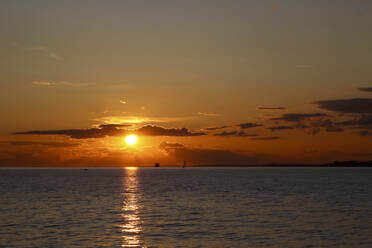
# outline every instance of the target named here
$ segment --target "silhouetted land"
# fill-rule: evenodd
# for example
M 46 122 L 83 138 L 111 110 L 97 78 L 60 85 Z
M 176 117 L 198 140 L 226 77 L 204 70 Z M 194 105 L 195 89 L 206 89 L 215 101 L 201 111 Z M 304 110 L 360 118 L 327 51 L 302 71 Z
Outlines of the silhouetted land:
M 190 167 L 372 167 L 372 160 L 370 161 L 334 161 L 333 163 L 315 164 L 263 164 L 259 165 L 255 164 L 245 165 L 228 165 L 230 164 L 222 165 L 190 165 Z
M 241 164 L 190 164 L 185 168 L 190 167 L 372 167 L 372 160 L 368 161 L 334 161 L 333 163 L 315 164 L 245 164 L 247 165 Z M 125 166 L 134 167 L 153 167 L 155 165 L 133 164 L 124 164 L 119 166 L 107 166 L 108 167 L 127 167 Z M 0 167 L 8 168 L 33 167 L 41 167 L 46 168 L 50 166 L 27 165 L 11 166 L 4 166 L 0 165 Z M 71 166 L 65 165 L 63 166 L 52 166 L 53 168 L 64 167 L 95 167 L 102 168 L 107 167 L 105 166 L 96 165 L 76 166 Z M 156 162 L 155 167 L 186 167 L 182 165 L 165 165 L 161 166 Z

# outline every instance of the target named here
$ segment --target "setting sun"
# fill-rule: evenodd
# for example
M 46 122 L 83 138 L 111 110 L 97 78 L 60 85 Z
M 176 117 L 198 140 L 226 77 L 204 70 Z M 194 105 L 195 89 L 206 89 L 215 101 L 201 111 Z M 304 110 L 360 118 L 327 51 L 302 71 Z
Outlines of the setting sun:
M 135 135 L 129 135 L 125 137 L 125 142 L 129 145 L 133 145 L 137 143 L 137 136 Z

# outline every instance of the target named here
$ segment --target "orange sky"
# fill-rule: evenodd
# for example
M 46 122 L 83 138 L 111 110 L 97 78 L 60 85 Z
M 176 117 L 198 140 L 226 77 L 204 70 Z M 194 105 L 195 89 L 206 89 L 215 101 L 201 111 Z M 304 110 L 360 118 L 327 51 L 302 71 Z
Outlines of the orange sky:
M 185 159 L 190 164 L 322 163 L 337 160 L 372 160 L 372 67 L 371 43 L 372 3 L 368 1 L 245 1 L 241 0 L 208 2 L 204 1 L 178 1 L 163 0 L 155 2 L 141 1 L 0 1 L 0 55 L 1 90 L 0 95 L 0 166 L 111 166 L 167 164 L 180 166 Z M 126 134 L 137 134 L 138 143 L 130 147 L 124 141 Z

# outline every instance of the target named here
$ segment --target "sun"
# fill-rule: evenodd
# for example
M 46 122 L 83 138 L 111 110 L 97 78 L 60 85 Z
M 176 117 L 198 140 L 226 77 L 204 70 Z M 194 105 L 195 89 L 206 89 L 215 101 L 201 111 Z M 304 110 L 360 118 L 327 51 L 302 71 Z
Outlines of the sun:
M 125 142 L 129 145 L 135 145 L 137 142 L 137 136 L 135 135 L 129 135 L 125 137 Z

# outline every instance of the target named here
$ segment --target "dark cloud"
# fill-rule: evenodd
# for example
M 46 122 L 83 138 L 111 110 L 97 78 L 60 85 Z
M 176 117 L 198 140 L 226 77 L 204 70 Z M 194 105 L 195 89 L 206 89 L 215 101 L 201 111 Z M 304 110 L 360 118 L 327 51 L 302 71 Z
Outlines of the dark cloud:
M 221 126 L 219 127 L 211 127 L 205 128 L 205 130 L 210 131 L 212 131 L 222 129 L 232 127 L 230 126 Z
M 331 111 L 342 113 L 355 113 L 360 114 L 367 113 L 371 114 L 372 112 L 372 98 L 356 98 L 352 99 L 348 99 L 330 100 L 319 101 L 312 103 L 318 106 L 319 108 Z
M 281 138 L 277 136 L 267 136 L 265 137 L 260 137 L 250 138 L 253 140 L 277 140 Z
M 268 129 L 272 131 L 285 130 L 295 129 L 293 128 L 295 127 L 289 126 L 275 126 L 273 127 L 269 127 Z
M 285 114 L 284 114 L 280 117 L 272 118 L 269 120 L 280 120 L 288 122 L 298 122 L 304 120 L 305 120 L 316 117 L 324 117 L 328 116 L 327 114 L 323 113 L 287 113 Z
M 16 132 L 12 134 L 17 135 L 65 135 L 75 139 L 101 138 L 108 136 L 117 136 L 122 135 L 127 131 L 123 129 L 120 128 L 129 126 L 131 125 L 113 124 L 102 124 L 104 125 L 100 125 L 98 128 L 82 129 L 75 129 L 53 130 L 38 130 L 22 132 Z
M 284 110 L 287 108 L 283 107 L 269 107 L 259 106 L 255 109 L 260 110 Z
M 369 87 L 365 88 L 357 88 L 357 90 L 364 92 L 372 92 L 372 87 Z
M 254 123 L 244 123 L 240 124 L 236 125 L 236 126 L 241 128 L 242 129 L 252 128 L 257 127 L 263 126 L 262 124 Z
M 313 128 L 307 131 L 309 132 L 306 133 L 313 135 L 318 135 L 316 134 L 320 133 L 321 129 L 317 127 L 315 128 Z
M 160 143 L 159 148 L 163 150 L 173 149 L 177 149 L 184 148 L 186 147 L 182 144 L 178 143 L 171 143 L 164 141 Z
M 102 124 L 98 126 L 101 128 L 121 128 L 133 126 L 130 124 Z
M 316 134 L 319 133 L 321 128 L 325 129 L 325 131 L 330 132 L 340 132 L 345 131 L 330 119 L 322 119 L 320 120 L 314 121 L 310 123 L 309 122 L 310 127 L 314 128 L 312 134 Z M 314 130 L 318 130 L 316 131 L 314 133 Z
M 372 114 L 368 115 L 362 115 L 355 118 L 354 119 L 336 123 L 337 125 L 341 126 L 358 128 L 367 129 L 372 129 Z
M 244 154 L 237 153 L 229 150 L 208 149 L 196 148 L 189 148 L 183 145 L 178 143 L 174 143 L 162 142 L 158 147 L 163 150 L 173 157 L 180 161 L 188 161 L 194 163 L 209 163 L 218 164 L 235 163 L 233 164 L 242 163 L 256 163 L 262 160 L 257 157 L 253 156 L 248 156 Z
M 16 132 L 12 134 L 17 135 L 64 135 L 69 136 L 74 139 L 103 138 L 107 136 L 119 136 L 124 135 L 130 131 L 121 128 L 132 126 L 125 124 L 102 124 L 98 128 L 82 129 L 76 129 L 54 130 L 38 130 L 22 132 Z M 140 128 L 131 132 L 144 136 L 199 136 L 206 134 L 202 132 L 192 132 L 185 128 L 178 129 L 172 128 L 168 129 L 161 127 L 148 125 Z
M 140 128 L 136 131 L 135 132 L 136 134 L 144 136 L 198 136 L 207 135 L 203 132 L 192 132 L 185 128 L 178 129 L 174 128 L 167 129 L 167 128 L 160 127 L 156 126 L 148 125 Z
M 254 137 L 258 135 L 254 134 L 248 134 L 243 131 L 234 131 L 228 132 L 224 131 L 224 132 L 214 134 L 214 136 L 228 136 L 245 137 Z
M 332 100 L 318 101 L 314 103 L 320 108 L 344 114 L 353 114 L 353 118 L 348 120 L 343 121 L 334 123 L 332 128 L 327 127 L 326 131 L 340 131 L 344 127 L 364 129 L 372 129 L 372 98 L 356 98 L 352 99 L 346 99 Z M 371 88 L 358 88 L 363 91 L 369 92 Z
M 360 131 L 359 134 L 361 136 L 372 136 L 372 132 L 371 131 L 363 130 L 364 131 Z

